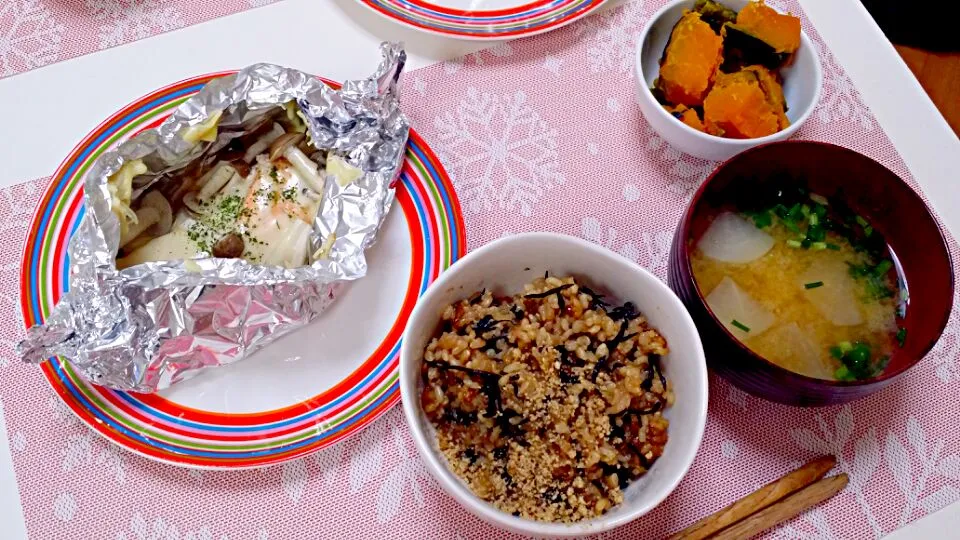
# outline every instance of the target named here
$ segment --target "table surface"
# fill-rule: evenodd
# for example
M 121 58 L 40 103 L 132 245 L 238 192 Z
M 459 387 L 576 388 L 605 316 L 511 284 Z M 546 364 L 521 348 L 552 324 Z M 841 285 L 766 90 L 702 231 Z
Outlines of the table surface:
M 380 18 L 352 0 L 287 0 L 48 66 L 0 80 L 0 116 L 7 126 L 0 150 L 0 188 L 51 174 L 77 141 L 120 105 L 170 82 L 201 73 L 237 68 L 260 60 L 287 65 L 340 80 L 364 76 L 368 65 L 377 61 L 377 42 L 398 39 L 407 45 L 410 70 L 488 47 L 493 43 L 463 42 L 419 33 Z M 846 70 L 945 224 L 957 236 L 960 228 L 960 191 L 953 186 L 960 168 L 960 142 L 858 0 L 800 0 L 806 13 Z M 0 523 L 4 524 L 4 539 L 26 538 L 3 416 L 3 403 L 0 395 Z M 949 538 L 951 526 L 960 526 L 960 502 L 893 533 L 889 538 Z M 290 40 L 279 38 L 276 29 L 281 27 Z M 326 21 L 321 31 L 317 31 L 316 20 Z M 316 52 L 338 50 L 333 56 Z M 149 70 L 142 66 L 149 58 Z

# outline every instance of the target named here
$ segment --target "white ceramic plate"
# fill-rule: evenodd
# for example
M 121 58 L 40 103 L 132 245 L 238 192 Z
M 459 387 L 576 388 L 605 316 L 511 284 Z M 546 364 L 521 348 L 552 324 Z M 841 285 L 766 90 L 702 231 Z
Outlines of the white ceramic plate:
M 601 6 L 606 0 L 372 0 L 358 0 L 365 6 L 390 19 L 420 30 L 461 39 L 500 39 L 538 34 L 560 27 L 584 16 Z
M 178 465 L 211 468 L 257 467 L 293 459 L 347 437 L 370 423 L 398 401 L 398 357 L 402 332 L 415 303 L 428 285 L 466 250 L 459 206 L 447 175 L 421 138 L 411 131 L 405 165 L 397 187 L 397 199 L 374 246 L 368 251 L 369 275 L 343 286 L 331 308 L 312 324 L 281 339 L 243 361 L 206 372 L 158 394 L 146 395 L 120 392 L 91 385 L 78 376 L 70 365 L 56 357 L 42 364 L 43 374 L 68 406 L 93 429 L 123 447 L 141 455 Z M 224 72 L 196 77 L 170 85 L 132 103 L 101 124 L 81 142 L 59 168 L 39 204 L 25 248 L 21 279 L 21 299 L 25 323 L 29 326 L 42 321 L 68 287 L 69 263 L 66 246 L 84 211 L 82 200 L 83 177 L 97 156 L 143 130 L 158 125 L 181 103 Z

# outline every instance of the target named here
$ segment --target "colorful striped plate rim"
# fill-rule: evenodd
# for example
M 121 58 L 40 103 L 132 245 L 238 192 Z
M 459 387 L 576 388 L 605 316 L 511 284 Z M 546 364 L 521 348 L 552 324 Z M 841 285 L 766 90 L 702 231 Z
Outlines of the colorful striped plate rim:
M 488 10 L 462 10 L 442 6 L 421 0 L 359 0 L 363 5 L 388 18 L 419 29 L 454 37 L 470 39 L 499 39 L 537 34 L 560 27 L 586 15 L 601 6 L 605 0 L 540 0 L 504 9 Z
M 86 383 L 62 358 L 52 358 L 41 365 L 44 376 L 62 400 L 91 428 L 126 449 L 151 458 L 182 466 L 209 468 L 245 468 L 265 466 L 300 457 L 358 432 L 399 401 L 398 372 L 400 337 L 415 302 L 438 275 L 466 252 L 465 233 L 459 203 L 449 178 L 432 151 L 417 133 L 411 131 L 404 165 L 397 187 L 397 209 L 405 218 L 411 244 L 411 267 L 403 302 L 387 335 L 360 367 L 331 388 L 300 403 L 278 409 L 246 414 L 231 414 L 187 408 L 158 396 L 119 392 Z M 212 79 L 234 72 L 221 72 L 194 77 L 165 87 L 135 101 L 107 119 L 82 140 L 59 167 L 38 206 L 26 242 L 21 273 L 21 305 L 26 327 L 42 322 L 68 287 L 69 263 L 67 244 L 84 214 L 82 180 L 95 158 L 144 129 L 156 127 L 176 108 Z

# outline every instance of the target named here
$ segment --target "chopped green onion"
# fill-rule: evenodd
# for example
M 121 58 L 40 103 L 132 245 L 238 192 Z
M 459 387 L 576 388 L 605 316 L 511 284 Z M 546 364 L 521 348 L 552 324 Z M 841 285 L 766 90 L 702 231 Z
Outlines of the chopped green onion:
M 738 321 L 734 318 L 731 322 L 732 325 L 737 328 L 745 332 L 750 332 L 750 328 L 742 323 Z
M 840 348 L 839 346 L 834 346 L 829 349 L 831 355 L 835 358 L 839 360 L 842 360 L 843 356 L 843 352 Z
M 848 341 L 843 341 L 838 344 L 838 346 L 839 350 L 845 354 L 846 353 L 852 350 L 853 350 L 853 345 Z
M 819 204 L 824 206 L 828 206 L 828 199 L 818 194 L 814 193 L 810 193 L 809 196 L 810 199 Z
M 785 244 L 789 247 L 796 248 L 800 248 L 802 244 L 801 243 L 800 241 L 794 240 L 787 240 Z
M 869 224 L 862 216 L 856 215 L 855 220 L 861 227 L 865 228 L 869 226 Z
M 864 232 L 865 236 L 870 237 L 872 234 L 873 230 L 872 226 L 866 225 L 868 226 L 863 227 Z
M 788 220 L 796 222 L 803 216 L 802 207 L 800 203 L 796 203 L 788 210 L 786 217 Z
M 823 228 L 818 225 L 811 225 L 808 229 L 806 237 L 812 242 L 821 242 L 825 240 L 826 232 Z
M 819 221 L 819 216 L 815 213 L 811 213 L 808 217 L 809 225 L 814 226 L 818 225 Z
M 815 250 L 823 250 L 827 248 L 828 246 L 826 243 L 822 242 L 813 242 L 810 247 L 810 249 Z
M 772 223 L 772 216 L 769 210 L 763 210 L 765 211 L 747 213 L 746 215 L 752 219 L 756 227 L 762 229 L 771 225 Z
M 890 260 L 885 259 L 876 265 L 873 270 L 873 275 L 877 277 L 881 277 L 885 275 L 889 271 L 893 264 Z
M 904 345 L 907 334 L 907 329 L 904 327 L 900 327 L 896 335 L 896 338 L 901 349 Z
M 834 375 L 837 380 L 844 381 L 851 381 L 855 379 L 847 366 L 843 365 L 836 369 Z
M 804 285 L 805 289 L 814 289 L 820 287 L 821 287 L 825 284 L 821 281 L 817 281 L 815 282 L 807 283 Z
M 825 243 L 827 249 L 828 249 L 837 251 L 841 249 L 839 245 L 831 243 Z
M 804 204 L 800 207 L 801 214 L 805 217 L 808 217 L 810 214 L 810 208 L 808 205 Z

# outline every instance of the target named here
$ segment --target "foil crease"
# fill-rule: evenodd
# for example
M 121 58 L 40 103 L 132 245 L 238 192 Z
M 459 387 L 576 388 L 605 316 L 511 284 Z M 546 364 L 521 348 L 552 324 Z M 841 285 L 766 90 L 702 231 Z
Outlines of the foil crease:
M 214 79 L 174 111 L 160 126 L 139 134 L 98 158 L 84 180 L 86 213 L 70 243 L 70 288 L 41 325 L 31 327 L 17 349 L 24 361 L 36 364 L 58 355 L 90 382 L 120 390 L 148 393 L 165 388 L 209 368 L 231 363 L 317 318 L 331 303 L 340 284 L 366 275 L 365 251 L 372 243 L 394 200 L 394 186 L 402 167 L 409 126 L 398 105 L 397 82 L 405 61 L 405 53 L 399 44 L 382 43 L 380 68 L 368 79 L 347 82 L 337 91 L 307 73 L 270 64 L 254 64 L 233 75 Z M 202 259 L 150 262 L 119 270 L 114 265 L 120 238 L 120 223 L 111 210 L 107 179 L 129 160 L 142 159 L 150 172 L 135 179 L 134 200 L 162 176 L 182 169 L 192 162 L 255 128 L 258 118 L 295 99 L 315 147 L 333 152 L 364 172 L 359 179 L 344 186 L 327 177 L 320 209 L 314 222 L 311 254 L 334 234 L 325 257 L 301 268 L 262 266 L 239 259 Z M 190 144 L 180 136 L 188 128 L 221 111 L 216 141 Z

